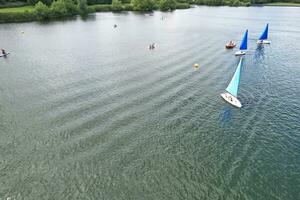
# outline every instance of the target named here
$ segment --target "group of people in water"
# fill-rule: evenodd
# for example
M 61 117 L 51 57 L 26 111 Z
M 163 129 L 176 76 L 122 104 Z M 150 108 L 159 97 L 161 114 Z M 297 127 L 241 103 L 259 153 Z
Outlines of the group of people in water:
M 155 49 L 155 43 L 153 43 L 149 45 L 149 50 L 151 50 Z

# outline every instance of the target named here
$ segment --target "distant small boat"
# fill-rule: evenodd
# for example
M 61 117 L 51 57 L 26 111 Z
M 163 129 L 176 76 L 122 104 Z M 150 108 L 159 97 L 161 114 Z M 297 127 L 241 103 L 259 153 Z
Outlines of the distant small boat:
M 246 32 L 244 34 L 242 42 L 239 49 L 240 49 L 239 51 L 234 54 L 237 56 L 245 55 L 246 53 L 247 48 L 248 34 L 248 30 L 246 30 Z
M 8 52 L 4 54 L 1 54 L 0 57 L 5 57 L 11 53 Z
M 267 40 L 268 38 L 268 34 L 269 24 L 267 24 L 263 32 L 259 38 L 257 42 L 257 44 L 270 44 L 271 42 Z
M 240 108 L 243 106 L 237 98 L 238 91 L 240 79 L 241 70 L 242 64 L 242 60 L 243 58 L 241 57 L 237 68 L 229 84 L 226 89 L 227 92 L 221 94 L 222 98 L 229 103 L 234 106 Z
M 235 47 L 236 47 L 236 43 L 232 41 L 228 42 L 225 46 L 227 49 L 231 49 Z

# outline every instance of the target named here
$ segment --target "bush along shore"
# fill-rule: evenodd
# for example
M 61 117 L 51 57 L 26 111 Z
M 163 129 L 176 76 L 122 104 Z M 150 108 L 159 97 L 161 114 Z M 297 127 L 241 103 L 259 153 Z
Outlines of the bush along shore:
M 20 1 L 12 0 L 0 0 L 0 23 L 33 21 L 45 21 L 54 19 L 71 17 L 77 15 L 85 15 L 89 13 L 111 11 L 115 12 L 124 11 L 154 11 L 152 10 L 171 11 L 177 9 L 186 9 L 190 8 L 190 5 L 197 5 L 220 6 L 226 5 L 229 6 L 249 6 L 253 4 L 263 4 L 265 0 L 261 0 L 257 1 L 253 0 L 185 0 L 115 0 L 18 0 Z M 20 6 L 22 7 L 15 7 Z

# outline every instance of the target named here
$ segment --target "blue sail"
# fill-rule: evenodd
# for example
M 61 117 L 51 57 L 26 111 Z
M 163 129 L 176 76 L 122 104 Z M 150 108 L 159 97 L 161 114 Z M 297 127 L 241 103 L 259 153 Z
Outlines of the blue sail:
M 246 31 L 243 38 L 242 42 L 240 46 L 240 50 L 247 50 L 247 46 L 248 34 L 248 30 L 246 30 Z
M 264 31 L 259 38 L 259 40 L 266 40 L 268 37 L 268 28 L 269 24 L 267 24 Z
M 239 84 L 240 80 L 241 69 L 242 61 L 242 56 L 240 60 L 240 61 L 236 70 L 229 84 L 226 89 L 226 91 L 227 91 L 234 96 L 237 97 Z

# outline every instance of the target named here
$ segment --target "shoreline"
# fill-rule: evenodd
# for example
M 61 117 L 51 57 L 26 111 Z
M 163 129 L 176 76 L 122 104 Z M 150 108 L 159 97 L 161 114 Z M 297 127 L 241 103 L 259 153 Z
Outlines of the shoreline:
M 280 2 L 277 2 L 273 3 L 261 4 L 261 6 L 265 6 L 278 7 L 300 7 L 300 3 L 296 3 Z M 260 6 L 259 3 L 258 6 Z
M 39 21 L 36 16 L 34 12 L 34 6 L 27 5 L 25 6 L 21 6 L 5 8 L 0 8 L 0 24 L 11 23 L 17 23 L 26 22 Z M 122 8 L 118 10 L 113 10 L 112 5 L 110 4 L 99 4 L 89 5 L 88 7 L 89 11 L 86 15 L 99 12 L 116 12 L 131 11 L 135 11 L 137 10 L 134 10 L 132 4 L 128 3 L 130 4 L 122 4 Z M 248 6 L 251 7 L 266 7 L 264 6 L 271 7 L 300 7 L 300 3 L 291 3 L 281 2 L 277 2 L 275 3 L 259 4 L 255 4 Z M 202 5 L 183 3 L 177 3 L 175 10 L 185 9 L 189 9 L 195 6 L 211 6 L 209 5 Z M 60 19 L 66 19 L 78 16 L 78 14 L 76 14 L 76 15 L 57 18 L 52 18 L 46 21 L 54 21 Z M 244 6 L 236 6 L 239 7 L 246 7 Z M 143 11 L 137 11 L 138 12 L 145 12 Z M 222 5 L 222 6 L 226 6 L 227 5 Z M 216 7 L 220 7 L 220 6 L 216 6 Z M 234 6 L 229 6 L 232 7 Z M 157 10 L 152 10 L 155 11 Z

